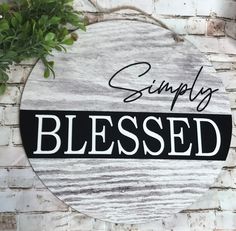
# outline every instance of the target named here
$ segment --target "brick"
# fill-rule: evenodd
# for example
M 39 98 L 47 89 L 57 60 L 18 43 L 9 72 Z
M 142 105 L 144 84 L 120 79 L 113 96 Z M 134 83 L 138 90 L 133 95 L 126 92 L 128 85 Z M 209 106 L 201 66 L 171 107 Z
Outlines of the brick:
M 236 110 L 232 110 L 232 114 L 233 126 L 236 126 Z
M 154 15 L 163 15 L 182 16 L 195 16 L 196 14 L 196 5 L 195 0 L 187 0 L 189 1 L 181 0 L 174 0 L 176 1 L 168 0 L 157 0 L 159 1 L 155 1 L 154 5 L 155 7 L 154 11 Z
M 231 22 L 226 22 L 225 31 L 227 35 L 235 39 L 236 39 L 236 22 L 230 21 Z
M 166 230 L 174 230 L 178 231 L 187 230 L 189 229 L 188 221 L 188 217 L 187 214 L 181 213 L 177 214 L 176 214 L 173 216 L 164 220 L 163 228 Z
M 14 189 L 24 189 L 31 188 L 44 189 L 46 188 L 39 179 L 38 177 L 33 171 L 31 167 L 27 167 L 23 168 L 0 168 L 0 188 L 3 189 L 9 188 Z
M 178 34 L 182 34 L 180 35 L 187 34 L 191 34 L 204 35 L 206 31 L 206 20 L 204 19 L 193 17 L 187 19 L 183 18 L 172 18 L 160 17 L 161 21 L 165 23 L 169 28 L 171 30 Z
M 0 104 L 19 104 L 20 100 L 21 93 L 18 87 L 13 86 L 9 86 L 9 84 L 6 91 L 4 94 L 5 95 L 0 96 Z
M 232 69 L 235 70 L 236 70 L 236 63 L 233 63 Z
M 25 83 L 32 69 L 32 66 L 13 65 L 10 67 L 10 71 L 8 72 L 9 76 L 9 80 L 8 83 Z
M 93 225 L 94 219 L 88 219 L 88 217 L 79 213 L 74 212 L 74 213 L 71 214 L 71 218 L 69 223 L 70 231 L 88 231 L 93 230 Z M 78 228 L 79 227 L 81 228 Z
M 232 91 L 229 91 L 228 94 L 231 105 L 231 109 L 236 109 L 236 92 Z
M 94 219 L 93 226 L 92 230 L 100 231 L 104 231 L 106 228 L 106 223 L 105 222 L 100 220 Z M 87 218 L 88 220 L 88 217 Z
M 3 189 L 8 187 L 8 182 L 7 181 L 8 177 L 8 173 L 7 169 L 3 168 L 0 168 L 0 188 Z
M 1 215 L 0 216 L 0 230 L 3 231 L 16 231 L 17 229 L 16 216 L 14 215 L 7 214 L 3 214 Z
M 212 231 L 236 231 L 236 229 L 215 229 Z
M 221 210 L 225 210 L 234 211 L 236 210 L 236 201 L 235 199 L 236 195 L 236 191 L 234 190 L 228 189 L 230 190 L 226 190 L 218 191 L 218 196 L 220 204 L 220 206 Z
M 10 140 L 10 133 L 11 131 L 9 127 L 5 127 L 1 126 L 0 129 L 0 145 L 8 145 Z
M 207 0 L 209 1 L 201 0 L 197 0 L 196 3 L 196 5 L 197 15 L 202 16 L 215 16 L 227 18 L 234 19 L 236 18 L 236 2 L 232 0 Z
M 8 190 L 0 191 L 0 202 L 1 200 L 0 212 L 38 212 L 42 211 L 46 212 L 55 211 L 66 211 L 68 210 L 68 206 L 55 197 L 52 193 L 45 189 L 32 189 L 16 190 L 6 189 Z
M 46 224 L 44 218 L 44 214 L 19 214 L 18 217 L 18 231 L 42 231 L 46 230 L 46 226 L 50 224 Z
M 12 143 L 15 145 L 21 145 L 22 143 L 22 141 L 20 133 L 20 129 L 18 128 L 13 128 L 12 131 Z
M 229 54 L 236 55 L 236 40 L 232 39 L 233 38 L 223 37 L 217 38 L 211 37 L 207 37 L 199 36 L 187 35 L 189 36 L 185 36 L 188 40 L 194 44 L 199 50 L 205 53 L 212 53 Z
M 103 9 L 108 10 L 112 8 L 116 8 L 128 6 L 135 7 L 140 9 L 144 11 L 149 14 L 152 14 L 154 10 L 154 7 L 153 0 L 140 1 L 134 0 L 118 0 L 120 1 L 114 0 L 96 0 L 92 1 L 94 2 L 98 11 L 103 12 Z
M 204 231 L 214 230 L 215 226 L 215 222 L 216 216 L 214 211 L 208 211 L 206 212 L 190 213 L 188 214 L 188 218 L 189 228 L 184 230 Z
M 138 230 L 146 231 L 153 231 L 157 229 L 146 229 L 148 228 L 138 229 L 137 226 L 137 225 L 120 224 L 110 223 L 106 223 L 106 227 L 105 231 L 140 231 Z M 151 228 L 158 227 L 158 231 L 162 231 L 164 230 L 163 225 L 159 225 L 161 226 L 155 226 Z M 82 228 L 81 230 L 79 229 L 78 231 L 82 231 Z
M 211 189 L 197 201 L 186 210 L 186 211 L 193 210 L 197 210 L 195 211 L 202 210 L 224 210 L 235 211 L 236 209 L 236 202 L 234 199 L 236 195 L 236 191 L 231 189 L 223 190 L 215 189 Z
M 50 212 L 48 213 L 27 214 L 20 214 L 17 216 L 18 226 L 18 231 L 67 231 L 71 230 L 67 227 L 69 227 L 68 223 L 71 219 L 71 212 Z M 77 225 L 79 224 L 75 224 L 76 231 L 81 229 L 79 228 L 83 229 L 84 228 Z M 91 218 L 87 217 L 88 220 L 92 220 Z
M 223 188 L 235 188 L 236 190 L 236 169 L 224 169 L 224 171 L 223 169 L 217 178 L 215 182 L 212 186 L 212 187 Z
M 236 150 L 234 148 L 230 148 L 228 155 L 228 156 L 225 162 L 223 163 L 224 167 L 228 167 L 233 168 L 231 167 L 236 167 Z
M 200 35 L 204 35 L 206 32 L 206 19 L 199 18 L 195 17 L 192 17 L 188 19 L 187 23 L 187 27 L 186 29 L 188 34 Z
M 208 57 L 209 61 L 216 62 L 225 62 L 229 63 L 229 62 L 233 63 L 234 61 L 236 64 L 236 55 L 219 54 L 218 54 L 209 54 L 208 56 L 207 54 L 207 59 Z
M 225 24 L 226 24 L 224 20 L 218 19 L 211 19 L 207 21 L 207 35 L 210 36 L 225 36 Z
M 232 148 L 236 148 L 236 128 L 234 127 L 233 126 L 232 133 L 231 142 L 230 147 Z
M 33 171 L 32 168 L 28 167 L 27 168 L 19 169 L 9 169 L 8 172 L 8 187 L 13 189 L 14 188 L 33 188 L 35 185 L 35 181 L 39 180 Z
M 236 90 L 236 71 L 221 71 L 223 72 L 219 72 L 215 74 L 217 77 L 221 79 L 227 91 L 228 90 Z
M 236 230 L 236 213 L 235 213 L 228 211 L 225 211 L 221 212 L 216 212 L 216 220 L 215 218 L 216 228 L 218 230 L 227 230 L 232 231 Z
M 167 230 L 164 228 L 165 222 L 167 220 L 169 220 L 166 222 L 171 223 L 173 219 L 173 224 L 175 224 L 174 220 L 175 220 L 177 219 L 172 217 L 174 216 L 167 218 L 167 219 L 154 221 L 148 223 L 135 225 L 137 226 L 137 230 L 148 231 L 157 231 L 157 227 L 158 227 L 158 231 Z M 115 229 L 115 226 L 114 229 L 110 228 L 109 231 Z M 180 214 L 176 214 L 177 217 Z
M 0 107 L 0 125 L 4 124 L 3 123 L 3 113 L 4 115 L 3 111 L 4 113 L 4 108 L 2 107 Z
M 18 167 L 25 167 L 29 166 L 29 162 L 28 161 L 24 150 L 23 147 L 16 147 L 4 146 L 0 146 L 0 167 L 9 167 L 13 166 Z
M 68 227 L 70 226 L 68 225 L 70 218 L 71 220 L 70 215 L 72 213 L 64 212 L 53 212 L 55 213 L 49 212 L 51 213 L 45 214 L 43 216 L 44 223 L 43 224 L 45 227 L 44 231 L 71 231 Z M 26 224 L 27 224 L 28 219 L 25 220 Z M 78 225 L 75 225 L 75 228 L 76 226 L 78 231 Z M 22 231 L 24 231 L 23 229 Z M 31 231 L 30 229 L 29 231 Z
M 4 111 L 4 124 L 7 125 L 15 125 L 19 124 L 19 107 L 11 106 L 10 107 L 6 107 Z
M 167 27 L 172 31 L 178 34 L 187 34 L 187 19 L 180 19 L 168 18 L 164 18 L 160 20 L 163 22 L 164 22 Z
M 212 62 L 213 67 L 218 71 L 229 71 L 233 69 L 233 63 L 223 62 Z

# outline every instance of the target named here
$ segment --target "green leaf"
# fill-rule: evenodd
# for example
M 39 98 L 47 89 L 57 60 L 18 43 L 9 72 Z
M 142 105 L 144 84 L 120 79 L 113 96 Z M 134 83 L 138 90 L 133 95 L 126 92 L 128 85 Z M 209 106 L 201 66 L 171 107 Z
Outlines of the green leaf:
M 55 38 L 55 34 L 51 32 L 49 32 L 45 37 L 45 41 L 51 41 Z
M 73 45 L 74 41 L 72 38 L 68 38 L 64 40 L 63 39 L 62 44 L 69 45 Z
M 71 33 L 71 38 L 75 41 L 79 40 L 78 39 L 78 34 L 74 32 Z
M 8 51 L 8 53 L 7 51 L 3 57 L 3 60 L 13 60 L 17 57 L 17 53 L 14 51 Z
M 58 24 L 60 22 L 61 18 L 59 17 L 53 16 L 49 21 L 48 23 L 51 25 Z
M 46 68 L 44 72 L 44 78 L 48 78 L 50 75 L 50 69 L 48 68 Z
M 86 27 L 84 23 L 79 23 L 78 25 L 79 29 L 83 30 L 81 31 L 86 31 Z
M 44 37 L 43 32 L 41 29 L 39 29 L 37 35 L 37 40 L 40 40 L 38 41 L 43 40 L 43 35 Z
M 18 23 L 17 24 L 17 20 L 14 16 L 13 18 L 12 16 L 11 23 L 14 28 L 16 28 Z
M 9 25 L 7 21 L 8 20 L 2 19 L 0 19 L 0 32 L 1 32 L 5 31 L 9 29 Z
M 61 52 L 62 50 L 63 49 L 59 46 L 56 46 L 55 48 L 56 50 Z
M 40 26 L 44 26 L 47 22 L 48 20 L 48 16 L 44 15 L 42 15 L 39 20 L 38 22 Z
M 17 22 L 21 24 L 23 20 L 22 15 L 18 12 L 14 12 L 13 14 L 15 17 L 17 21 Z
M 0 84 L 0 95 L 3 95 L 5 93 L 6 89 L 6 84 Z
M 8 13 L 10 8 L 9 4 L 5 3 L 2 3 L 0 6 L 0 12 L 3 14 Z
M 67 29 L 63 27 L 63 28 L 60 29 L 59 33 L 59 37 L 63 39 L 69 34 L 69 31 Z
M 64 0 L 64 2 L 68 4 L 68 3 L 72 3 L 74 1 L 72 0 Z
M 49 61 L 48 64 L 52 69 L 54 66 L 54 61 Z
M 9 79 L 8 75 L 3 71 L 0 70 L 1 71 L 0 74 L 0 84 L 4 84 L 3 83 L 5 84 Z
M 22 30 L 22 34 L 21 32 L 22 36 L 22 42 L 25 38 L 26 40 L 26 37 L 29 37 L 27 36 L 31 34 L 31 28 L 30 21 L 25 21 L 27 22 L 23 25 Z

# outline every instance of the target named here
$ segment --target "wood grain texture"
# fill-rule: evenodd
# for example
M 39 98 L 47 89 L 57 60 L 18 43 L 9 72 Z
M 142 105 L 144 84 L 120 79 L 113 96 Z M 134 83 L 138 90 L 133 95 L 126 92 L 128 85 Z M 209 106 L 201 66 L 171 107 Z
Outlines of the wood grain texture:
M 111 222 L 122 223 L 143 223 L 167 217 L 182 210 L 190 205 L 202 195 L 206 191 L 213 182 L 219 172 L 222 162 L 213 161 L 159 160 L 145 160 L 81 159 L 65 159 L 61 160 L 51 159 L 30 159 L 30 162 L 38 175 L 45 185 L 60 199 L 78 211 L 93 217 Z
M 55 53 L 56 70 L 56 79 L 42 79 L 43 68 L 41 62 L 37 64 L 26 84 L 22 99 L 21 109 L 27 110 L 120 111 L 169 112 L 173 96 L 167 93 L 158 95 L 145 95 L 140 100 L 124 105 L 123 99 L 128 96 L 127 92 L 111 89 L 108 85 L 108 81 L 114 73 L 126 65 L 136 62 L 148 61 L 152 66 L 150 73 L 142 78 L 136 78 L 142 70 L 137 68 L 125 73 L 117 80 L 117 84 L 139 89 L 151 84 L 155 78 L 158 84 L 165 80 L 177 87 L 182 81 L 191 85 L 201 65 L 205 67 L 197 85 L 197 89 L 204 87 L 220 88 L 218 92 L 212 97 L 211 102 L 203 113 L 210 114 L 230 114 L 229 102 L 220 80 L 214 77 L 214 69 L 202 54 L 189 42 L 176 42 L 173 38 L 172 33 L 154 25 L 139 22 L 127 21 L 111 21 L 90 25 L 86 34 L 81 34 L 79 42 L 68 50 L 68 54 L 61 54 Z M 217 161 L 153 160 L 62 159 L 30 159 L 33 168 L 47 187 L 59 198 L 79 211 L 93 217 L 112 222 L 125 223 L 142 223 L 166 217 L 187 207 L 204 193 L 214 181 L 220 170 L 222 163 Z M 173 113 L 197 113 L 196 107 L 199 102 L 189 102 L 187 94 L 178 98 Z

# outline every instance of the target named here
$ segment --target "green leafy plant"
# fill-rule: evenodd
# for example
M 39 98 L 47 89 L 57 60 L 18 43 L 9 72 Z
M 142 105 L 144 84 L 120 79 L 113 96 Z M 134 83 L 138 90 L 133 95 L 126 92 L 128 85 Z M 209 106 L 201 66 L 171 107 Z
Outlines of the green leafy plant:
M 13 63 L 19 63 L 24 60 L 32 58 L 41 59 L 45 67 L 44 76 L 46 79 L 51 75 L 56 76 L 53 70 L 54 62 L 48 60 L 48 56 L 51 55 L 53 50 L 66 51 L 66 45 L 72 45 L 77 40 L 78 36 L 76 33 L 70 33 L 68 27 L 78 28 L 84 31 L 86 30 L 84 16 L 79 12 L 74 10 L 72 6 L 73 0 L 15 0 L 8 4 L 6 3 L 0 4 L 0 94 L 5 93 L 7 82 L 9 78 L 7 72 Z

